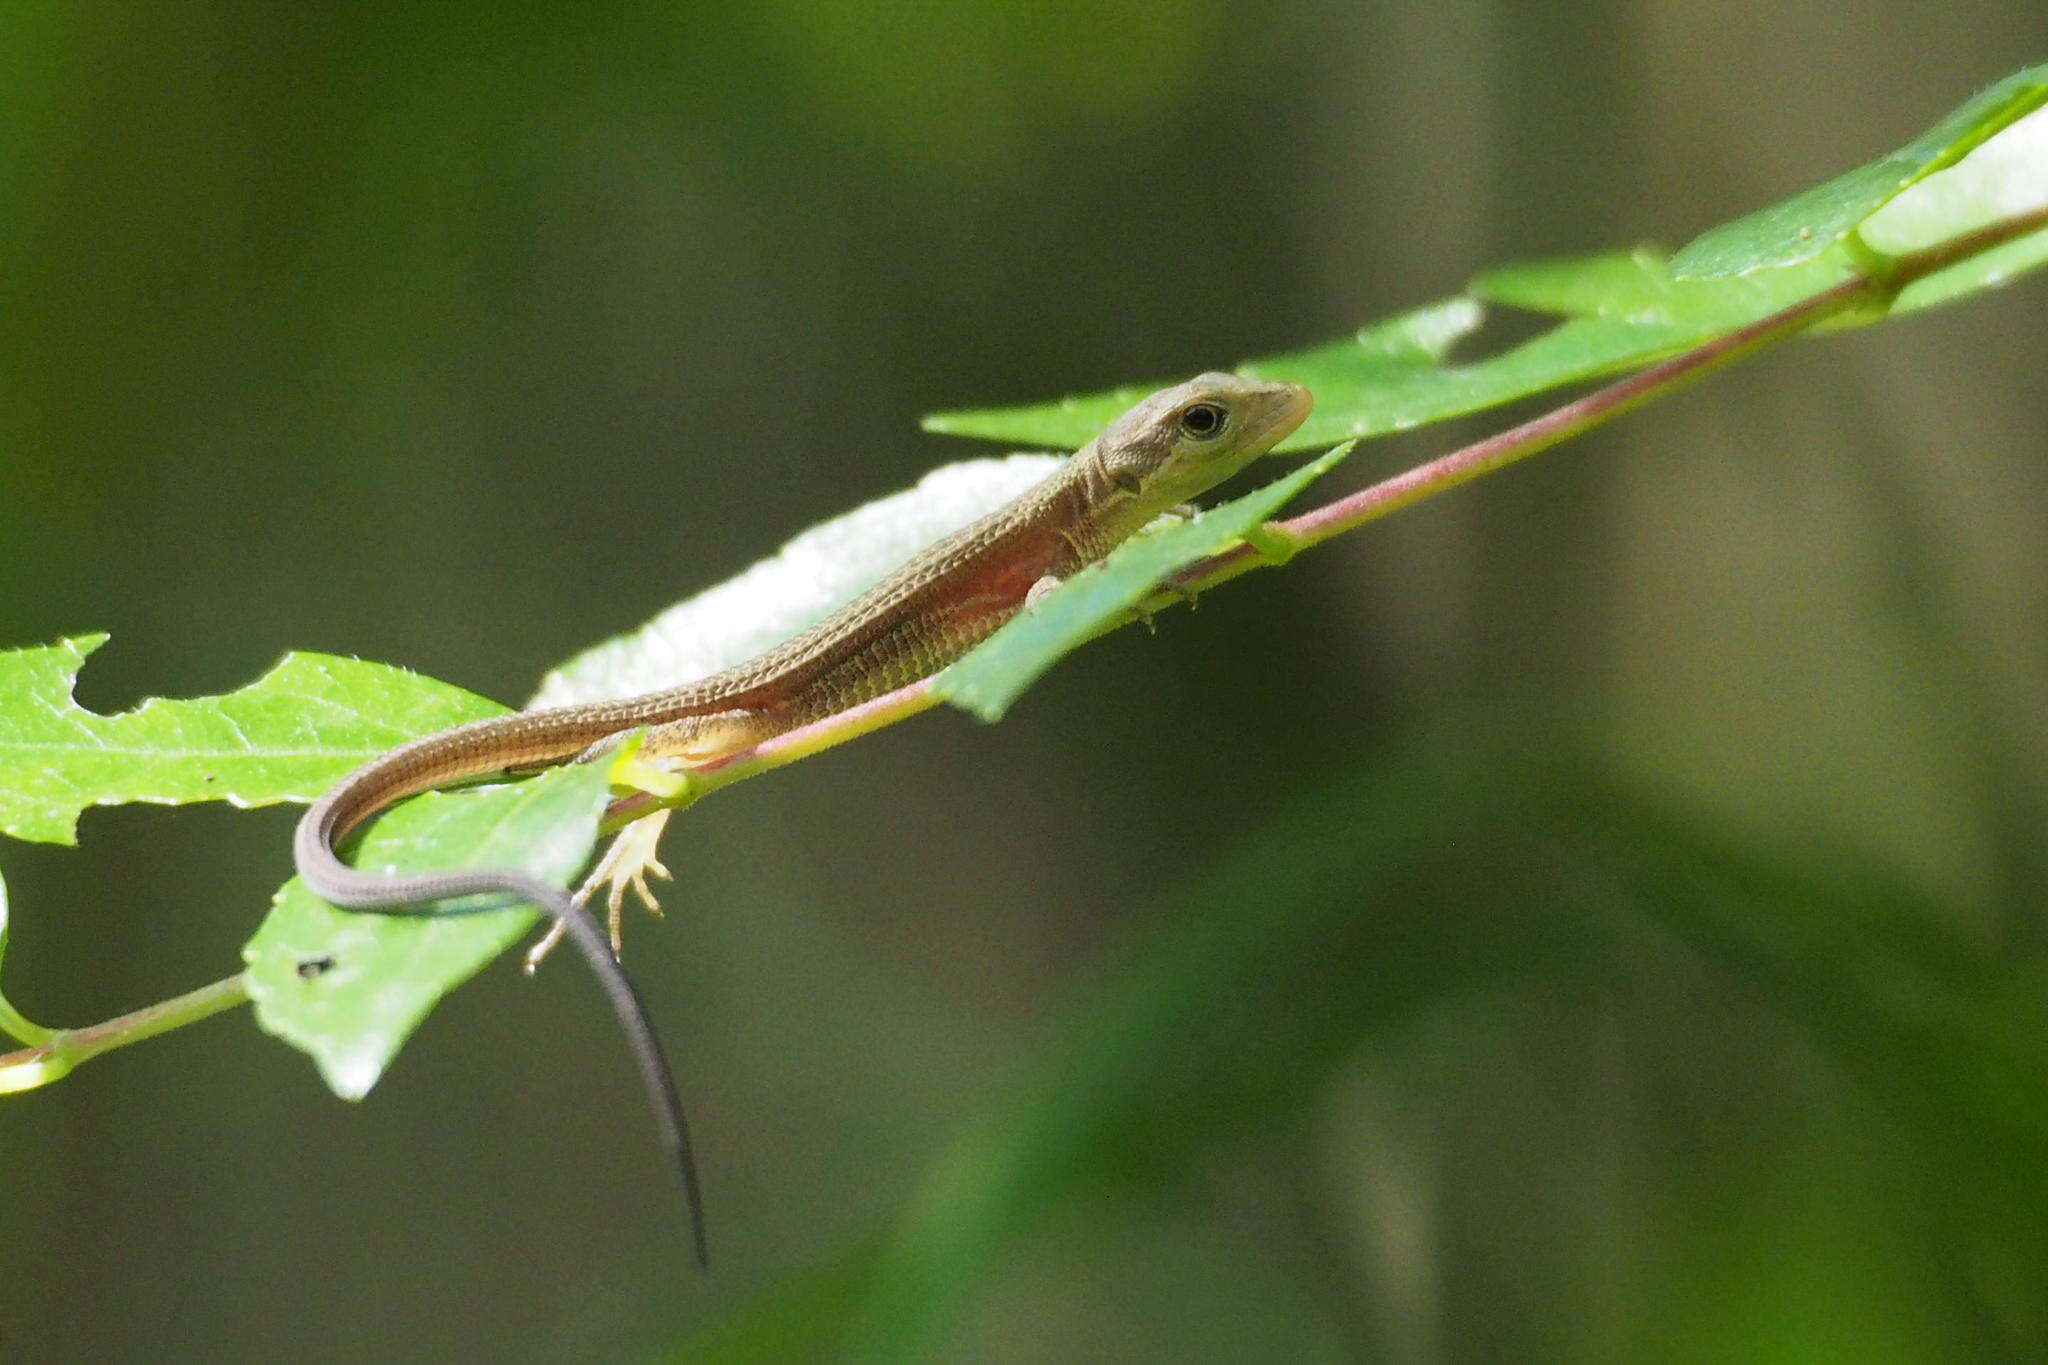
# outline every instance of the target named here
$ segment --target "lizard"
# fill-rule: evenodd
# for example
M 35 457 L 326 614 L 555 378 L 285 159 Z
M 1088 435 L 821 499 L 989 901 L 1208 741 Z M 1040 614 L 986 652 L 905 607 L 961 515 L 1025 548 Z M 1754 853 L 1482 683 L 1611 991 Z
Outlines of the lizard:
M 697 764 L 737 751 L 926 677 L 960 657 L 1063 578 L 1101 559 L 1129 536 L 1233 475 L 1294 431 L 1309 413 L 1313 399 L 1303 387 L 1210 372 L 1143 398 L 1033 488 L 921 552 L 843 607 L 775 648 L 710 677 L 645 695 L 492 716 L 411 740 L 363 764 L 313 802 L 297 826 L 293 848 L 298 877 L 314 894 L 338 908 L 383 914 L 432 915 L 434 901 L 494 893 L 538 906 L 575 944 L 597 977 L 631 1045 L 664 1144 L 681 1175 L 698 1263 L 709 1266 L 703 1203 L 685 1115 L 663 1048 L 638 992 L 595 922 L 558 888 L 522 872 L 481 867 L 402 874 L 352 867 L 337 852 L 337 842 L 398 801 L 433 788 L 598 757 L 638 734 L 640 757 Z

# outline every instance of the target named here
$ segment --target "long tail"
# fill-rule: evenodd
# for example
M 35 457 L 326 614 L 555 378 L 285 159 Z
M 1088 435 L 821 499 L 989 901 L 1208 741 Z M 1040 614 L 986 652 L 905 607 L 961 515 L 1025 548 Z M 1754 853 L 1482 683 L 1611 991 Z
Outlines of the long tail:
M 488 871 L 459 874 L 472 885 L 451 894 L 504 891 L 536 904 L 562 924 L 594 973 L 624 1032 L 652 1108 L 660 1140 L 677 1167 L 685 1196 L 695 1256 L 700 1269 L 709 1270 L 708 1240 L 701 1184 L 683 1104 L 664 1050 L 641 995 L 613 953 L 604 934 L 591 917 L 575 907 L 560 889 L 520 873 Z M 432 915 L 431 908 L 357 907 L 384 913 Z
M 391 915 L 430 916 L 438 913 L 429 903 L 457 897 L 503 893 L 537 905 L 559 923 L 587 962 L 610 1003 L 629 1044 L 651 1104 L 660 1138 L 678 1168 L 687 1204 L 696 1259 L 701 1268 L 709 1269 L 708 1242 L 700 1181 L 681 1097 L 645 1004 L 595 922 L 575 906 L 561 890 L 527 874 L 507 869 L 467 869 L 419 874 L 384 876 L 347 866 L 334 851 L 334 841 L 343 832 L 410 791 L 411 781 L 392 783 L 387 779 L 393 768 L 407 762 L 403 748 L 360 769 L 313 804 L 297 826 L 293 850 L 300 878 L 315 894 L 339 908 Z

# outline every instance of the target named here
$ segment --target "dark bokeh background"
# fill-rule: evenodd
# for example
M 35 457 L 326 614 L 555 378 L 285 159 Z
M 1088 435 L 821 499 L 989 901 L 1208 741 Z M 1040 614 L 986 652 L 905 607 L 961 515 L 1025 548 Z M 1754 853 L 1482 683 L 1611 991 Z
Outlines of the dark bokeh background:
M 2043 936 L 2048 520 L 2047 287 L 2036 281 L 1913 321 L 1785 348 L 1587 439 L 1074 657 L 998 728 L 937 714 L 705 804 L 670 834 L 671 917 L 630 944 L 696 1104 L 721 1264 L 708 1284 L 688 1274 L 630 1071 L 582 975 L 496 967 L 441 1008 L 368 1102 L 346 1106 L 241 1013 L 120 1054 L 0 1109 L 0 1340 L 9 1359 L 621 1359 L 685 1339 L 887 1226 L 966 1116 L 1057 1033 L 1067 999 L 1202 888 L 1216 859 L 1285 847 L 1315 808 L 1368 831 L 1396 811 L 1316 796 L 1395 766 L 1403 735 L 1493 733 L 1496 759 L 1382 789 L 1383 806 L 1440 812 L 1453 876 L 1357 883 L 1358 917 L 1406 927 L 1328 986 L 1333 1016 L 1384 996 L 1402 1011 L 1317 1033 L 1320 1060 L 1288 1101 L 1242 1110 L 1194 1162 L 1086 1188 L 999 1257 L 934 1339 L 959 1358 L 1958 1358 L 2037 1345 L 2039 1261 L 1940 1217 L 1992 1155 L 2025 1169 L 2036 1136 L 1882 1102 L 1885 1045 L 1845 1062 L 1808 1009 L 1868 924 L 1818 917 L 1791 939 L 1716 955 L 1624 896 L 1477 858 L 1489 820 L 1581 867 L 1541 834 L 1550 752 L 1763 860 L 1847 857 L 1905 899 L 1878 1002 L 1926 1005 L 1914 972 L 1938 958 L 1959 1001 L 2030 997 Z M 0 644 L 111 629 L 80 691 L 98 709 L 239 686 L 292 646 L 387 659 L 513 701 L 552 663 L 966 448 L 916 434 L 918 414 L 1179 374 L 1339 334 L 1508 260 L 1685 236 L 1902 142 L 1979 85 L 2048 53 L 2038 0 L 1975 5 L 1690 3 L 910 5 L 286 5 L 10 3 L 0 47 Z M 0 846 L 16 913 L 8 993 L 32 1018 L 84 1023 L 226 975 L 286 866 L 290 811 L 116 809 L 87 816 L 82 850 Z M 1359 482 L 1504 418 L 1368 447 L 1335 477 Z M 1595 969 L 1543 965 L 1597 917 L 1614 925 Z M 1515 976 L 1465 979 L 1446 964 L 1538 944 Z M 1930 1044 L 1912 1065 L 1976 1074 L 1984 1059 Z M 2024 1001 L 1980 1028 L 2003 1045 L 2039 1016 Z M 1494 799 L 1458 774 L 1528 764 Z M 1974 1192 L 2038 1233 L 2023 1198 Z

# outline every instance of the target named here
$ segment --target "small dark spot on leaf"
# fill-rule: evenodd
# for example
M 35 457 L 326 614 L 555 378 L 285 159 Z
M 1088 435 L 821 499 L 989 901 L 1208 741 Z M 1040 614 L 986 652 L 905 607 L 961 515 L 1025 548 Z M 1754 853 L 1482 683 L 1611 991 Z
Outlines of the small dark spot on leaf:
M 336 965 L 335 960 L 332 956 L 324 955 L 302 960 L 296 966 L 297 975 L 303 979 L 311 980 L 324 974 Z

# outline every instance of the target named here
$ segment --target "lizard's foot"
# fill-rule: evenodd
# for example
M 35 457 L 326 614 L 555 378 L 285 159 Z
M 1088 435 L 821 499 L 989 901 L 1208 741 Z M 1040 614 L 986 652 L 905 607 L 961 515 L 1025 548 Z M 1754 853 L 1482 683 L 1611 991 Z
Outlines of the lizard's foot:
M 619 833 L 571 900 L 579 911 L 603 888 L 610 938 L 615 956 L 622 951 L 623 907 L 628 889 L 656 917 L 662 916 L 661 908 L 647 881 L 652 876 L 668 881 L 673 875 L 658 859 L 658 843 L 671 811 L 662 808 L 634 821 Z M 533 973 L 566 933 L 564 925 L 556 923 L 527 953 L 523 970 Z
M 662 909 L 648 885 L 649 876 L 671 881 L 673 875 L 658 859 L 658 844 L 671 812 L 665 808 L 633 822 L 619 833 L 575 897 L 579 906 L 589 900 L 600 887 L 605 889 L 607 921 L 615 954 L 622 949 L 622 917 L 624 898 L 629 888 L 647 911 L 659 919 Z

